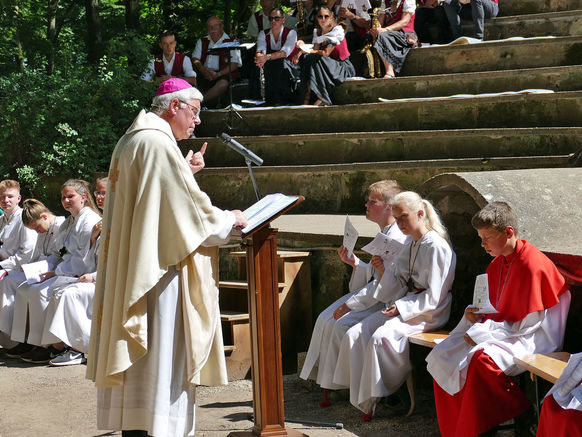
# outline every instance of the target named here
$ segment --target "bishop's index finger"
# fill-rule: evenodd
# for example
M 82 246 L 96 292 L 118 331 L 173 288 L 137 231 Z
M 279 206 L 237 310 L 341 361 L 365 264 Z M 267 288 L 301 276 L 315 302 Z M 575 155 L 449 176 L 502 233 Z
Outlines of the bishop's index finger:
M 205 142 L 204 143 L 201 148 L 199 152 L 200 153 L 203 155 L 204 155 L 208 144 L 209 143 Z

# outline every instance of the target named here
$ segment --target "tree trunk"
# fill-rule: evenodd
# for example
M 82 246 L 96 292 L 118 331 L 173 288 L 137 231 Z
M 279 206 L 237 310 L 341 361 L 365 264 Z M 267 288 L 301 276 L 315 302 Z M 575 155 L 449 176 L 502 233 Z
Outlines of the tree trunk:
M 225 33 L 226 33 L 231 37 L 235 37 L 232 32 L 233 28 L 232 23 L 232 0 L 225 0 L 224 13 L 224 23 Z
M 21 41 L 19 31 L 16 31 L 14 37 L 15 42 L 17 49 L 17 63 L 19 72 L 24 73 L 25 69 L 24 55 Z
M 47 39 L 49 43 L 48 49 L 47 60 L 47 74 L 52 75 L 54 71 L 55 63 L 55 49 L 57 33 L 57 12 L 59 0 L 48 0 L 47 28 Z
M 88 56 L 89 64 L 96 65 L 101 57 L 101 48 L 102 42 L 100 24 L 100 18 L 98 10 L 99 0 L 85 0 L 85 6 L 87 26 L 88 50 Z
M 127 30 L 131 29 L 133 30 L 138 29 L 139 23 L 139 0 L 125 0 L 125 22 Z

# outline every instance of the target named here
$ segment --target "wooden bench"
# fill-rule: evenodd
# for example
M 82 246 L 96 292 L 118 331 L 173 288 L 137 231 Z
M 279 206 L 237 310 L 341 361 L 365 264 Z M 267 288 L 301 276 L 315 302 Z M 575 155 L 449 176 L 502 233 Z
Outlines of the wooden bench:
M 409 335 L 408 338 L 409 342 L 415 344 L 431 348 L 431 349 L 435 347 L 439 342 L 449 337 L 449 331 L 433 331 L 431 332 L 423 332 Z

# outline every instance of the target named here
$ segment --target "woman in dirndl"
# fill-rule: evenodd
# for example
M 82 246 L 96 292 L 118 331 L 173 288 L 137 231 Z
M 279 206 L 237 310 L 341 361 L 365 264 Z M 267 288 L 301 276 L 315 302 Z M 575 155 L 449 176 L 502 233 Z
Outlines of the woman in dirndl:
M 316 25 L 313 36 L 313 48 L 307 53 L 300 48 L 305 43 L 298 40 L 297 45 L 300 49 L 293 58 L 293 62 L 301 64 L 301 77 L 302 95 L 304 95 L 304 104 L 312 103 L 317 106 L 332 104 L 332 93 L 333 87 L 342 83 L 348 78 L 355 76 L 355 70 L 349 59 L 350 54 L 348 50 L 343 27 L 337 24 L 333 10 L 325 6 L 320 6 L 316 11 Z
M 415 0 L 385 0 L 386 13 L 380 18 L 385 23 L 379 28 L 374 28 L 369 31 L 376 40 L 374 47 L 377 51 L 385 67 L 385 73 L 384 78 L 394 78 L 396 74 L 400 72 L 410 49 L 414 47 L 418 44 L 418 40 L 414 30 L 414 22 L 416 6 Z

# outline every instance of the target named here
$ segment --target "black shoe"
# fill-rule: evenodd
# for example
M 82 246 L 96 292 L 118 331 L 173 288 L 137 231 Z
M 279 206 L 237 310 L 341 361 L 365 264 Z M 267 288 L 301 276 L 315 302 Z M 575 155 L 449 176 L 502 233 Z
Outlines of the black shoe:
M 19 358 L 24 354 L 35 348 L 35 346 L 27 344 L 28 343 L 19 343 L 19 344 L 11 348 L 4 351 L 5 356 L 9 358 Z
M 63 351 L 58 350 L 51 346 L 47 348 L 39 348 L 34 355 L 29 358 L 21 357 L 22 360 L 34 364 L 44 364 L 49 363 L 50 360 L 57 357 Z

